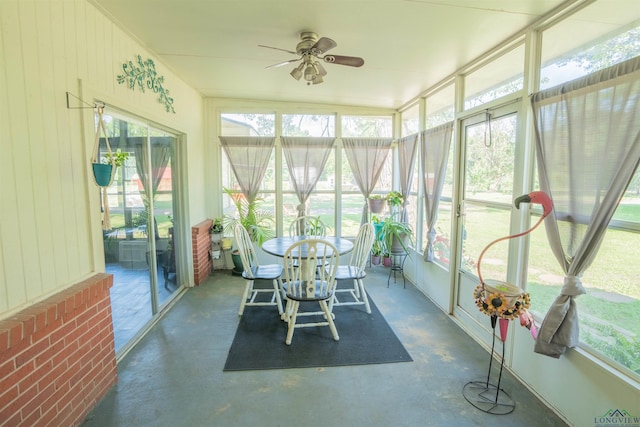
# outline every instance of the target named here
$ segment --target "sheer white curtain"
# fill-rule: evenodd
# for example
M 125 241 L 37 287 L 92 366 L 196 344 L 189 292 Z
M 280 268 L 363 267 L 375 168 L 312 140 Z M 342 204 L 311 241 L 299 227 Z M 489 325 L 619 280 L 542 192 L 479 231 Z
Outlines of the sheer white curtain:
M 150 193 L 155 196 L 157 190 L 165 171 L 172 153 L 172 148 L 171 146 L 173 138 L 169 137 L 151 137 L 150 157 L 151 163 L 151 171 L 147 171 L 147 160 L 149 156 L 149 149 L 146 144 L 146 138 L 142 137 L 133 137 L 127 139 L 127 144 L 133 148 L 136 161 L 136 170 L 146 194 L 148 192 L 146 186 L 147 181 L 150 180 L 152 188 Z M 146 195 L 142 195 L 146 202 Z
M 390 151 L 392 140 L 391 138 L 343 138 L 342 140 L 344 149 L 355 179 L 360 191 L 365 198 L 362 217 L 361 224 L 368 222 L 369 216 L 368 204 L 367 199 L 373 190 L 379 178 L 388 155 Z
M 286 160 L 293 186 L 299 201 L 298 209 L 298 216 L 306 216 L 306 203 L 309 197 L 321 175 L 334 143 L 335 138 L 331 137 L 281 137 L 283 152 Z
M 221 143 L 242 192 L 250 203 L 255 201 L 261 185 L 272 153 L 275 145 L 275 137 L 249 136 L 241 136 L 227 137 L 219 136 Z
M 150 137 L 151 146 L 147 148 L 146 137 L 128 137 L 127 144 L 133 148 L 136 161 L 135 163 L 137 172 L 144 189 L 142 196 L 145 209 L 149 210 L 150 202 L 148 194 L 151 194 L 155 200 L 157 190 L 161 181 L 172 154 L 172 144 L 173 138 L 169 137 Z M 158 239 L 157 226 L 154 217 L 154 237 Z M 151 171 L 147 171 L 147 160 L 150 154 Z M 146 187 L 149 179 L 151 183 L 151 191 Z M 151 233 L 150 226 L 146 232 Z
M 535 352 L 558 358 L 569 348 L 576 346 L 580 337 L 575 297 L 585 293 L 580 278 L 595 258 L 609 222 L 635 171 L 640 160 L 640 56 L 585 77 L 532 95 L 531 100 L 535 121 L 537 160 L 541 188 L 553 198 L 554 214 L 546 218 L 546 231 L 551 248 L 565 273 L 564 284 L 560 294 L 550 308 L 542 324 L 535 346 Z M 628 247 L 619 250 L 634 250 Z
M 401 220 L 406 223 L 408 220 L 407 204 L 413 178 L 415 157 L 417 150 L 418 133 L 401 138 L 398 141 L 398 149 L 399 171 L 401 193 L 403 197 L 403 202 Z
M 428 262 L 432 262 L 434 258 L 433 242 L 435 241 L 436 233 L 435 224 L 436 224 L 440 198 L 445 178 L 453 130 L 453 122 L 449 122 L 421 132 L 421 159 L 423 184 L 425 195 L 425 218 L 428 230 L 427 235 L 427 244 L 424 253 L 424 260 Z

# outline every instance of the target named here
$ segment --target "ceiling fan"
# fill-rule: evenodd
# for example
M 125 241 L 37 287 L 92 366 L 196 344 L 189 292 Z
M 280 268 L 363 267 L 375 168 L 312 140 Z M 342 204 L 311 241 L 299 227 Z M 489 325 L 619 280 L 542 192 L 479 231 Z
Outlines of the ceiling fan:
M 302 62 L 292 70 L 290 74 L 294 79 L 299 80 L 303 76 L 308 85 L 314 84 L 319 84 L 323 82 L 323 78 L 327 73 L 320 61 L 328 63 L 357 67 L 361 67 L 364 63 L 363 59 L 359 57 L 336 55 L 326 55 L 327 51 L 337 46 L 335 41 L 326 37 L 319 37 L 315 32 L 302 32 L 300 36 L 301 40 L 296 47 L 296 51 L 293 51 L 270 46 L 258 45 L 260 47 L 268 48 L 283 51 L 301 57 L 274 64 L 266 67 L 267 69 L 274 68 L 300 61 Z

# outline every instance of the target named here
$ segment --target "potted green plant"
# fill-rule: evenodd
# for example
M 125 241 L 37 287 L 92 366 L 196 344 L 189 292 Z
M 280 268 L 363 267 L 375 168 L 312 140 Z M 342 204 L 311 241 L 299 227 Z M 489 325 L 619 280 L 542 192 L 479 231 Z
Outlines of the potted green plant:
M 237 218 L 227 215 L 224 218 L 224 231 L 232 233 L 236 224 L 241 224 L 247 231 L 252 241 L 261 246 L 264 241 L 274 236 L 275 222 L 274 217 L 272 212 L 258 208 L 258 202 L 263 201 L 259 197 L 250 203 L 242 193 L 234 192 L 227 188 L 224 189 L 234 203 L 238 214 Z M 234 265 L 233 274 L 241 274 L 244 270 L 240 256 L 239 251 L 234 250 L 231 254 Z
M 96 184 L 101 187 L 107 187 L 111 184 L 112 177 L 115 172 L 114 168 L 122 167 L 129 156 L 129 153 L 123 152 L 119 149 L 115 152 L 107 152 L 101 162 L 92 164 L 92 168 Z
M 377 239 L 375 239 L 372 246 L 371 253 L 371 264 L 374 265 L 379 265 L 381 261 L 382 247 L 382 246 L 381 242 Z
M 378 194 L 369 195 L 368 199 L 369 209 L 371 213 L 379 214 L 383 211 L 387 201 L 386 196 Z
M 391 191 L 386 195 L 386 199 L 390 207 L 391 212 L 392 216 L 396 215 L 400 213 L 399 209 L 401 208 L 404 202 L 404 197 L 400 192 L 396 191 Z
M 384 267 L 391 267 L 392 263 L 391 256 L 388 252 L 384 252 L 382 255 L 382 263 Z
M 380 237 L 383 247 L 384 252 L 391 254 L 403 252 L 409 254 L 409 248 L 413 243 L 413 234 L 411 226 L 406 223 L 387 218 L 384 223 L 380 231 Z
M 224 232 L 223 218 L 214 218 L 212 224 L 212 225 L 209 231 L 211 236 L 211 241 L 214 242 L 219 242 L 222 240 L 223 230 Z
M 377 215 L 372 215 L 371 217 L 371 221 L 374 228 L 376 238 L 379 240 L 380 232 L 381 229 L 384 223 Z
M 275 222 L 273 213 L 267 210 L 258 208 L 258 203 L 264 199 L 258 198 L 251 202 L 248 201 L 244 195 L 236 193 L 225 187 L 224 190 L 234 202 L 239 217 L 234 217 L 227 215 L 224 220 L 224 232 L 232 232 L 236 224 L 240 223 L 247 231 L 252 241 L 260 245 L 266 240 L 274 236 Z

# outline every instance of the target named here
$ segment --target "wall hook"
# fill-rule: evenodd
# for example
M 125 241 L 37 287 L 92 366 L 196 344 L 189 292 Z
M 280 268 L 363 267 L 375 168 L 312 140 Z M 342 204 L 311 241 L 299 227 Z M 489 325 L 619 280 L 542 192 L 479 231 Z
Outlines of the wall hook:
M 104 109 L 105 105 L 104 103 L 97 104 L 97 103 L 92 104 L 88 103 L 85 101 L 69 92 L 66 92 L 66 98 L 67 108 L 70 109 L 86 109 L 91 108 L 93 109 L 100 108 Z M 70 97 L 74 98 L 84 105 L 85 106 L 71 106 Z

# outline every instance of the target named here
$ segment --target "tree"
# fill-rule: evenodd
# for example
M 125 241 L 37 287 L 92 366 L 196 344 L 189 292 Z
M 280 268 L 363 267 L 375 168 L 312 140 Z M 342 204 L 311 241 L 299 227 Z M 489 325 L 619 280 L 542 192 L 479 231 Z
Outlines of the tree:
M 584 69 L 588 73 L 596 71 L 632 58 L 640 54 L 640 26 L 626 32 L 610 37 L 605 41 L 589 47 L 557 62 L 557 66 L 564 66 L 573 63 Z

